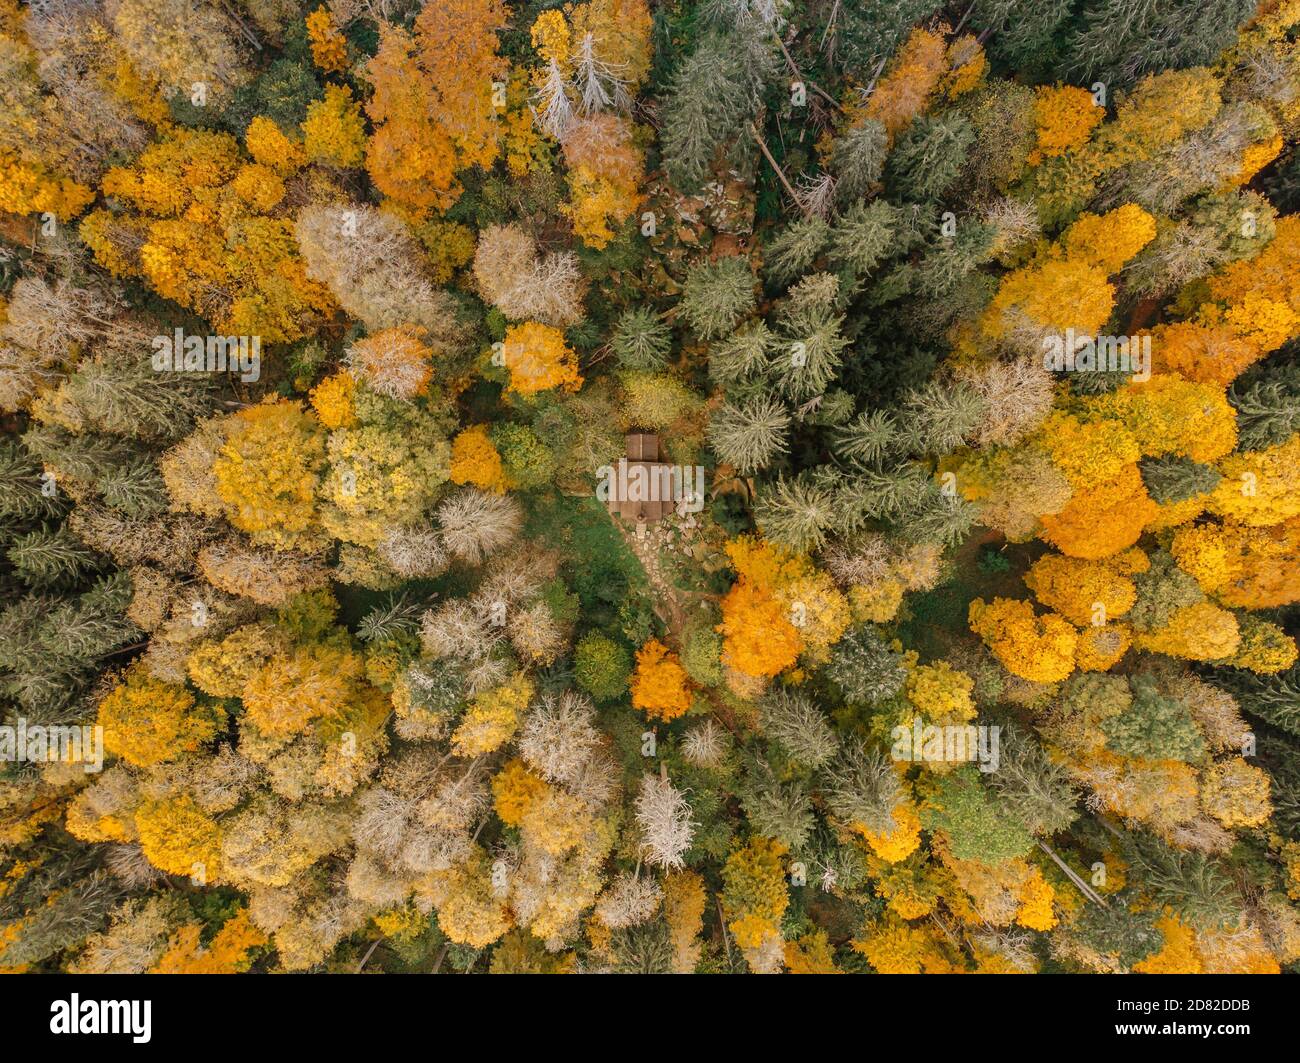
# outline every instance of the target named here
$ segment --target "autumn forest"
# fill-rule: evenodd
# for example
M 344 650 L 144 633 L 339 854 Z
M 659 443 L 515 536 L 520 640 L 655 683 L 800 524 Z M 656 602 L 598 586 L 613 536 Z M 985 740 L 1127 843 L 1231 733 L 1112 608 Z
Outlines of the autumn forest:
M 204 0 L 0 0 L 0 973 L 1264 974 L 1300 970 L 1300 0 Z

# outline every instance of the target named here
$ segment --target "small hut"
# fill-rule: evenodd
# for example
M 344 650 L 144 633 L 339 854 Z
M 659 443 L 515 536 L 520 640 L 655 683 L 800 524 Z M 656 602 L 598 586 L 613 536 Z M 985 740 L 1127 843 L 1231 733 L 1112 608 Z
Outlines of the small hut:
M 607 502 L 609 512 L 640 525 L 656 522 L 675 511 L 676 503 L 674 492 L 673 466 L 660 460 L 660 440 L 656 433 L 632 431 L 626 435 L 626 457 L 619 460 Z

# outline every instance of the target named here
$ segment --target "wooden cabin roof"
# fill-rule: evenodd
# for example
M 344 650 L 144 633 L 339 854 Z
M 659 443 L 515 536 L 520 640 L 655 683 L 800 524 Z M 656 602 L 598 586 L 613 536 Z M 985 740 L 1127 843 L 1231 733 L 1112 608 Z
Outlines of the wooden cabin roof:
M 653 523 L 675 511 L 676 503 L 671 494 L 671 481 L 665 473 L 671 466 L 659 460 L 660 446 L 658 434 L 650 432 L 629 432 L 626 436 L 626 475 L 647 484 L 656 479 L 664 486 L 658 499 L 621 498 L 613 490 L 607 505 L 609 512 L 637 523 Z
M 659 439 L 656 433 L 640 432 L 629 432 L 626 436 L 626 455 L 629 461 L 636 461 L 659 462 Z

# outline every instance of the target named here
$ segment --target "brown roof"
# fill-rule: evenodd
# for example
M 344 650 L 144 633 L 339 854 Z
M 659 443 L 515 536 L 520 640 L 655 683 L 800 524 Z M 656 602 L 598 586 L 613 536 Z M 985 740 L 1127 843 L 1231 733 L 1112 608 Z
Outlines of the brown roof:
M 659 461 L 659 440 L 656 433 L 629 432 L 626 437 L 627 458 L 630 460 L 655 462 Z
M 620 461 L 616 474 L 617 478 L 607 503 L 608 512 L 639 523 L 656 522 L 676 510 L 676 504 L 672 491 L 671 466 L 659 460 L 659 439 L 656 433 L 640 432 L 629 432 L 626 437 L 627 458 Z

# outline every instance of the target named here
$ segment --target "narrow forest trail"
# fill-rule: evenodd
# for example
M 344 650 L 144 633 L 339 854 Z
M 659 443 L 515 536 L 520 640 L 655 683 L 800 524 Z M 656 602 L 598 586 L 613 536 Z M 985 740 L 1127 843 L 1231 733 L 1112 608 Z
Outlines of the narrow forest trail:
M 653 525 L 642 525 L 638 535 L 638 526 L 630 526 L 619 518 L 611 516 L 626 544 L 645 572 L 651 591 L 654 611 L 667 628 L 671 646 L 680 651 L 687 620 L 686 609 L 681 600 L 681 593 L 664 574 L 659 551 L 669 545 L 672 535 L 667 525 L 678 518 L 670 517 Z

